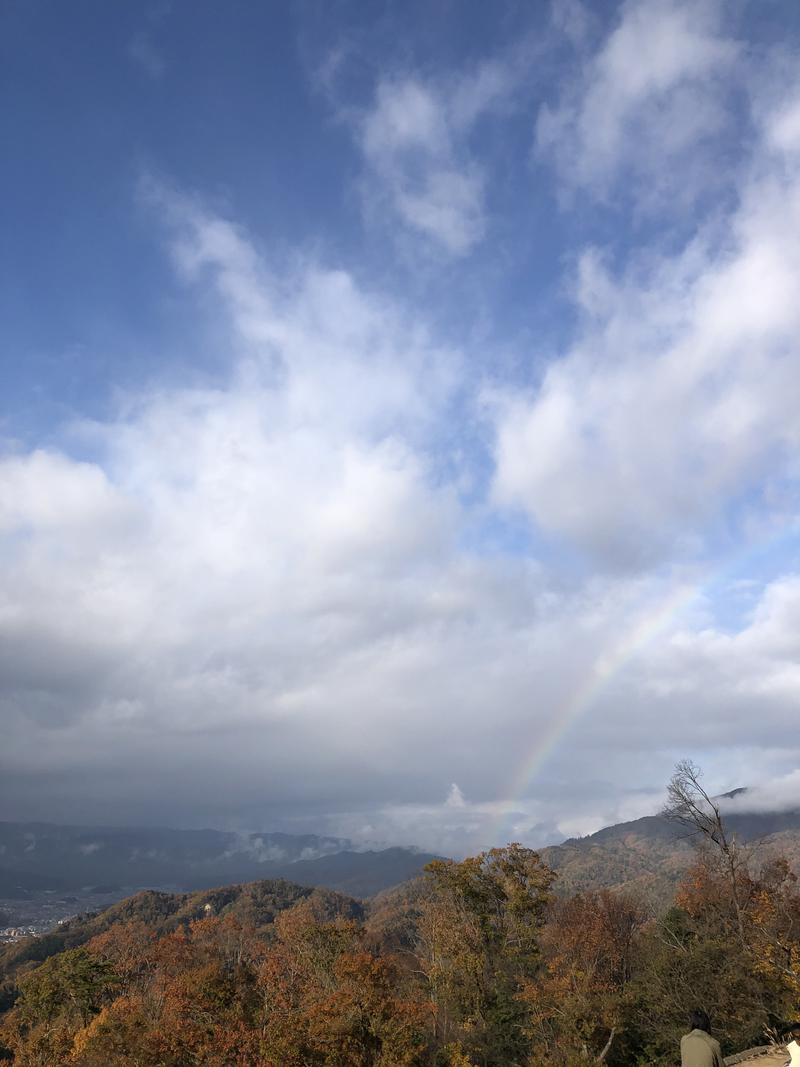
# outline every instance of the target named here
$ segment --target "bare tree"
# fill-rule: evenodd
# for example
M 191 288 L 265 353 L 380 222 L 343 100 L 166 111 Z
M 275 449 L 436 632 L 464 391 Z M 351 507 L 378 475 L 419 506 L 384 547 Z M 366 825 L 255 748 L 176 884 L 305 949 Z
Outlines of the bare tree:
M 746 872 L 747 856 L 737 839 L 727 831 L 718 799 L 710 796 L 701 783 L 702 773 L 700 768 L 690 760 L 682 760 L 676 766 L 667 790 L 667 802 L 662 811 L 662 815 L 683 827 L 688 837 L 696 844 L 715 849 L 725 872 L 729 886 L 739 934 L 743 946 L 747 947 L 743 914 L 742 889 L 742 874 Z
M 616 1033 L 616 1028 L 612 1028 L 609 1037 L 604 1047 L 597 1057 L 595 1062 L 600 1063 L 604 1062 L 612 1046 Z

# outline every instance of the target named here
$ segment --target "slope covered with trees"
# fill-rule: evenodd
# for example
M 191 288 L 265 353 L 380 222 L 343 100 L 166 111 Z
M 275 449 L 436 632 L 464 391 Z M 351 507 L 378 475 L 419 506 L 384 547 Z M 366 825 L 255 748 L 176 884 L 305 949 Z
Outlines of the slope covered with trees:
M 800 995 L 800 891 L 786 859 L 761 860 L 726 825 L 714 800 L 704 793 L 695 767 L 680 765 L 670 788 L 670 821 L 690 827 L 696 842 L 693 860 L 668 907 L 659 911 L 635 892 L 605 888 L 557 895 L 557 875 L 536 852 L 514 844 L 458 862 L 433 861 L 422 878 L 363 905 L 347 897 L 272 881 L 196 894 L 143 894 L 63 931 L 58 945 L 39 939 L 50 954 L 32 944 L 5 952 L 5 995 L 0 1023 L 3 1056 L 21 1067 L 402 1067 L 501 1067 L 603 1063 L 613 1067 L 674 1064 L 689 1011 L 700 1006 L 710 1013 L 726 1054 L 763 1043 L 795 1016 Z
M 682 827 L 663 815 L 654 815 L 604 828 L 593 834 L 542 849 L 541 856 L 557 874 L 556 891 L 560 896 L 600 888 L 625 889 L 643 896 L 656 908 L 667 906 L 695 858 L 695 851 Z M 726 823 L 739 840 L 756 848 L 762 860 L 784 856 L 795 873 L 800 873 L 800 811 L 740 813 L 726 815 Z

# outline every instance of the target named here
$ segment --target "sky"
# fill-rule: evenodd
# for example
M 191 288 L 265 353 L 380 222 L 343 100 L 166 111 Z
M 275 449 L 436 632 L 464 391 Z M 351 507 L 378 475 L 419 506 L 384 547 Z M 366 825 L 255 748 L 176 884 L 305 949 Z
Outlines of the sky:
M 6 0 L 1 11 L 0 332 L 0 818 L 96 824 L 197 826 L 339 834 L 363 846 L 403 843 L 458 856 L 513 839 L 537 846 L 657 810 L 676 760 L 695 759 L 711 791 L 755 784 L 784 804 L 800 801 L 800 508 L 800 6 L 790 0 L 624 0 L 255 3 Z

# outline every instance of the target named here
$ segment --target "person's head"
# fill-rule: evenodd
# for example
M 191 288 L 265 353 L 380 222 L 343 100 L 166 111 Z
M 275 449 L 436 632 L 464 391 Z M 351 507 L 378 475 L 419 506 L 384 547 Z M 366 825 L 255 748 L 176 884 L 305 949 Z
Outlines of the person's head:
M 710 1034 L 711 1028 L 710 1018 L 704 1010 L 700 1009 L 696 1009 L 690 1013 L 690 1028 L 700 1030 Z

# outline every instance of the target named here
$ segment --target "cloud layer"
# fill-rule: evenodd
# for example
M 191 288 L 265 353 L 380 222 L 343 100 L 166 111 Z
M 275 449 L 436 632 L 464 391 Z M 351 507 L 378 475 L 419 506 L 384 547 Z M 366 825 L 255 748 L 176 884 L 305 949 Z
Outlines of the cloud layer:
M 29 447 L 11 441 L 0 458 L 0 705 L 5 731 L 0 766 L 5 816 L 155 822 L 326 832 L 364 842 L 405 843 L 457 853 L 512 838 L 541 843 L 655 809 L 674 759 L 691 754 L 719 789 L 790 773 L 800 754 L 792 738 L 800 681 L 800 582 L 797 556 L 800 234 L 800 85 L 780 71 L 767 83 L 719 4 L 623 3 L 605 28 L 578 5 L 561 5 L 554 24 L 569 35 L 574 58 L 550 83 L 516 50 L 437 75 L 396 65 L 378 75 L 345 120 L 368 213 L 387 213 L 392 231 L 452 265 L 491 240 L 495 156 L 480 149 L 483 123 L 518 132 L 518 113 L 526 108 L 525 189 L 544 197 L 535 175 L 551 173 L 550 207 L 569 216 L 579 195 L 625 217 L 618 229 L 641 228 L 625 245 L 580 231 L 555 259 L 570 312 L 552 352 L 498 329 L 447 329 L 416 287 L 367 281 L 357 264 L 301 246 L 282 251 L 206 198 L 149 177 L 140 184 L 144 216 L 173 272 L 170 284 L 223 347 L 225 374 L 217 383 L 154 381 L 120 395 L 107 419 L 77 418 Z M 705 179 L 734 128 L 748 132 L 723 178 Z M 698 210 L 723 185 L 713 210 Z

